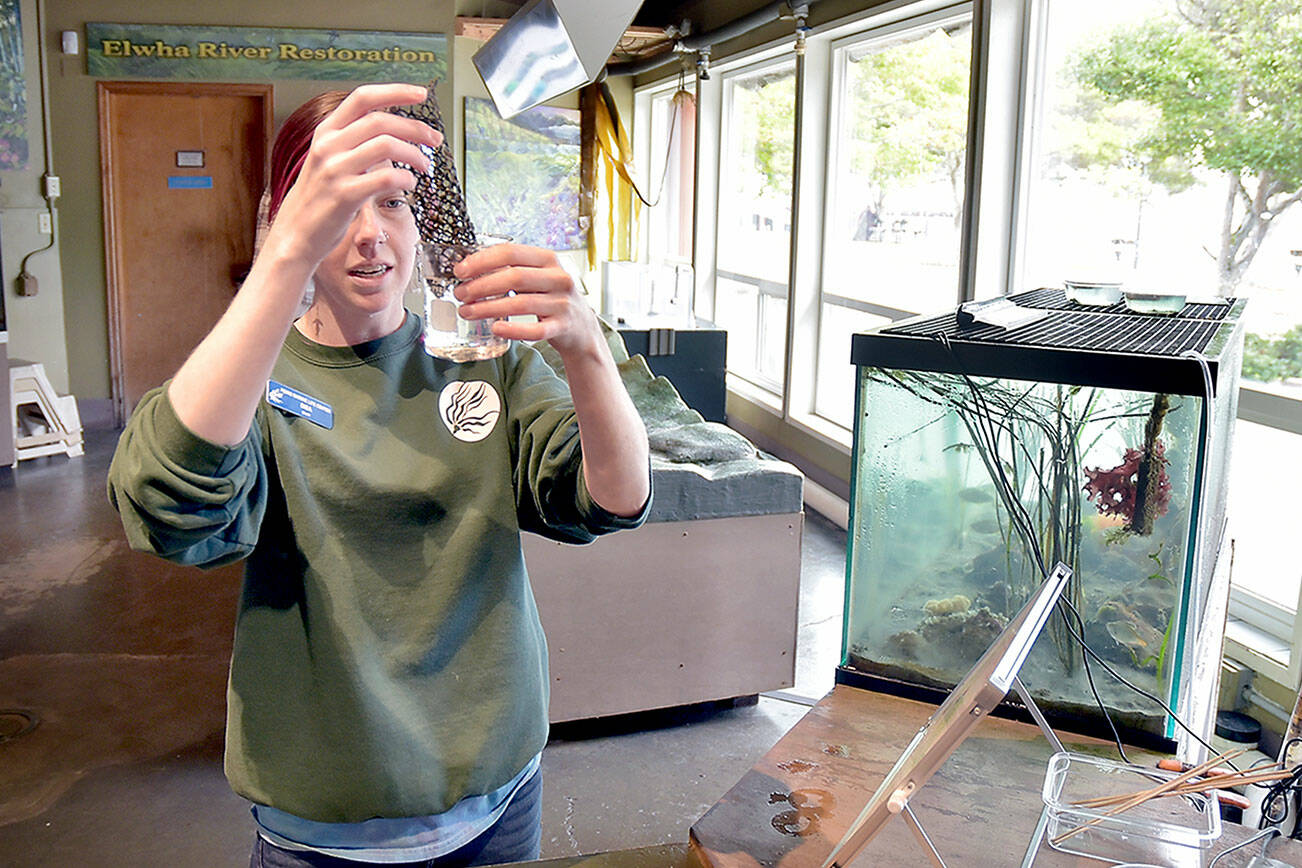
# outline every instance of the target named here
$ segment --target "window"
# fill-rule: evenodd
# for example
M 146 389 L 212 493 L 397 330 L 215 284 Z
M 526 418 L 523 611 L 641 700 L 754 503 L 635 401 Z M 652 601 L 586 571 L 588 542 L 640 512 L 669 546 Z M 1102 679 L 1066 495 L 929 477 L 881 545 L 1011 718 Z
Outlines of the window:
M 1289 121 L 1302 106 L 1297 73 L 1278 69 L 1270 2 L 1225 3 L 1220 0 L 1130 0 L 1103 4 L 1052 4 L 1046 37 L 1042 137 L 1031 185 L 1024 252 L 1025 286 L 1059 286 L 1064 278 L 1120 280 L 1137 287 L 1177 289 L 1194 294 L 1248 297 L 1249 352 L 1244 375 L 1267 383 L 1302 375 L 1302 249 L 1302 156 L 1278 143 L 1298 134 Z M 1292 55 L 1302 63 L 1302 49 L 1293 44 Z
M 833 85 L 837 107 L 829 140 L 833 164 L 828 176 L 816 386 L 814 413 L 849 430 L 854 407 L 854 367 L 846 363 L 853 333 L 916 313 L 952 309 L 959 297 L 958 269 L 967 131 L 971 28 L 967 15 L 852 38 L 832 51 Z
M 1289 564 L 1289 532 L 1302 523 L 1290 473 L 1302 451 L 1302 91 L 1302 22 L 1295 0 L 993 0 L 981 6 L 979 55 L 970 56 L 972 8 L 945 0 L 881 4 L 864 1 L 847 17 L 809 30 L 800 94 L 788 35 L 743 55 L 715 57 L 712 77 L 701 81 L 699 223 L 696 255 L 702 314 L 729 330 L 729 385 L 748 423 L 833 474 L 826 450 L 849 452 L 854 370 L 848 359 L 851 334 L 913 314 L 951 308 L 956 301 L 1080 280 L 1114 279 L 1142 288 L 1246 297 L 1246 345 L 1230 491 L 1231 534 L 1237 541 L 1232 618 L 1292 644 L 1302 571 Z M 974 74 L 978 82 L 969 118 L 967 84 Z M 794 139 L 795 106 L 801 106 L 800 142 Z M 641 93 L 672 93 L 669 81 Z
M 1290 542 L 1302 525 L 1302 507 L 1295 498 L 1280 493 L 1302 490 L 1302 436 L 1240 419 L 1235 427 L 1228 509 L 1228 534 L 1235 542 L 1233 588 L 1227 630 L 1227 648 L 1235 656 L 1250 650 L 1255 658 L 1244 661 L 1282 683 L 1296 686 L 1302 667 L 1302 647 L 1297 647 L 1296 616 L 1302 591 L 1302 567 Z
M 785 362 L 791 215 L 795 89 L 795 66 L 790 61 L 726 75 L 723 87 L 723 117 L 719 215 L 717 234 L 714 321 L 728 332 L 728 371 L 775 395 L 781 396 Z
M 1020 258 L 1023 288 L 1061 286 L 1064 279 L 1111 280 L 1138 288 L 1248 298 L 1240 416 L 1267 422 L 1270 428 L 1240 419 L 1236 428 L 1230 491 L 1231 534 L 1236 540 L 1232 619 L 1257 632 L 1259 650 L 1272 654 L 1291 643 L 1302 572 L 1284 543 L 1302 522 L 1296 499 L 1277 494 L 1297 485 L 1302 426 L 1302 192 L 1302 153 L 1297 146 L 1296 118 L 1302 109 L 1302 46 L 1296 9 L 1265 0 L 1230 2 L 1223 0 L 1119 0 L 1097 4 L 1050 3 L 1044 34 L 1039 136 L 1033 151 Z
M 643 189 L 655 206 L 644 210 L 647 261 L 652 264 L 690 264 L 692 253 L 694 178 L 694 147 L 696 116 L 694 97 L 681 80 L 677 85 L 648 95 L 646 113 L 650 128 L 648 160 L 641 161 L 650 168 Z

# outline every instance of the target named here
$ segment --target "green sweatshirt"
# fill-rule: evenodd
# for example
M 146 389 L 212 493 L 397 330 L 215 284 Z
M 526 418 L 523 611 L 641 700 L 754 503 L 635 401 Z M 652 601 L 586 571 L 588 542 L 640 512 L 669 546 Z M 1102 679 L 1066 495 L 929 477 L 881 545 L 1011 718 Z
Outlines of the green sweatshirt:
M 323 823 L 439 814 L 467 795 L 484 794 L 504 784 L 543 748 L 547 734 L 548 679 L 545 642 L 522 559 L 520 529 L 575 543 L 643 521 L 610 515 L 593 502 L 584 485 L 576 419 L 566 386 L 534 349 L 517 343 L 500 359 L 464 364 L 445 363 L 422 352 L 418 319 L 412 317 L 393 335 L 355 347 L 318 346 L 291 328 L 271 378 L 331 407 L 331 429 L 262 402 L 246 441 L 230 450 L 202 440 L 179 423 L 163 388 L 144 397 L 122 435 L 109 474 L 109 493 L 133 546 L 185 564 L 211 566 L 247 558 L 228 687 L 226 773 L 235 791 L 255 802 Z

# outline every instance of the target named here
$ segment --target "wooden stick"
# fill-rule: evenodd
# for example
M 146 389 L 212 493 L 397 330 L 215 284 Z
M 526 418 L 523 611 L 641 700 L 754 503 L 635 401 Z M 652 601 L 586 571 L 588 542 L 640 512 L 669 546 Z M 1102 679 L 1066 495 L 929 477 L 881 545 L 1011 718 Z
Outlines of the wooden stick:
M 1150 789 L 1129 794 L 1117 794 L 1086 799 L 1071 803 L 1073 807 L 1095 807 L 1126 800 L 1135 796 L 1168 786 L 1174 782 L 1178 785 L 1192 777 L 1209 771 L 1212 766 L 1224 757 L 1233 758 L 1246 751 L 1241 749 L 1236 751 L 1229 751 L 1198 766 L 1189 768 L 1175 778 L 1170 779 Z M 1141 767 L 1136 769 L 1137 774 L 1153 774 L 1146 769 Z M 1217 772 L 1212 775 L 1217 776 Z
M 1295 773 L 1291 770 L 1275 769 L 1271 766 L 1256 770 L 1226 775 L 1218 775 L 1195 781 L 1189 781 L 1162 795 L 1183 795 L 1237 786 L 1276 781 L 1290 777 Z M 1100 797 L 1073 803 L 1072 807 L 1104 807 L 1126 801 L 1135 793 Z
M 1241 748 L 1240 750 L 1224 753 L 1202 764 L 1188 769 L 1179 775 L 1149 789 L 1141 791 L 1125 796 L 1106 796 L 1074 803 L 1074 806 L 1088 806 L 1092 803 L 1105 800 L 1110 801 L 1120 799 L 1124 800 L 1162 791 L 1181 784 L 1193 777 L 1202 774 L 1225 758 L 1232 758 L 1245 751 Z
M 1246 748 L 1226 752 L 1204 763 L 1194 767 L 1178 776 L 1156 787 L 1132 795 L 1127 800 L 1096 818 L 1054 838 L 1050 843 L 1056 845 L 1100 823 L 1108 818 L 1165 793 L 1196 776 L 1219 764 L 1246 752 Z
M 1251 783 L 1265 783 L 1271 781 L 1280 781 L 1293 776 L 1293 769 L 1264 769 L 1259 772 L 1255 772 L 1212 777 L 1196 781 L 1186 781 L 1163 795 L 1178 795 L 1190 793 L 1201 793 L 1205 790 L 1223 790 L 1229 787 L 1251 785 Z M 1102 796 L 1098 799 L 1090 799 L 1089 807 L 1102 807 L 1124 801 L 1134 794 Z M 1086 803 L 1077 803 L 1077 806 L 1085 806 Z
M 1272 782 L 1286 779 L 1292 777 L 1294 773 L 1292 770 L 1280 770 L 1271 772 L 1264 772 L 1224 781 L 1217 779 L 1211 779 L 1195 782 L 1189 782 L 1177 788 L 1174 792 L 1181 794 L 1188 794 L 1230 788 L 1236 786 Z
M 1292 772 L 1279 772 L 1268 775 L 1259 776 L 1249 779 L 1222 782 L 1205 781 L 1189 782 L 1185 784 L 1154 797 L 1179 796 L 1206 794 L 1214 791 L 1227 790 L 1237 786 L 1265 783 L 1286 779 L 1292 776 Z M 1122 796 L 1113 798 L 1093 806 L 1097 808 L 1107 807 L 1124 801 L 1127 797 Z

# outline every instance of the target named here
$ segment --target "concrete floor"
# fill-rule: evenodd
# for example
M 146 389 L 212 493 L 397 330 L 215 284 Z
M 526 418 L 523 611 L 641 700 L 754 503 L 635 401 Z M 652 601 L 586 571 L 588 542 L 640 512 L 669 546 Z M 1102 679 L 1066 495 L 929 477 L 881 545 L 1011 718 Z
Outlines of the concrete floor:
M 246 866 L 254 832 L 246 803 L 228 790 L 221 768 L 225 676 L 239 579 L 239 566 L 204 573 L 128 551 L 116 515 L 105 501 L 104 480 L 117 433 L 88 430 L 85 457 L 36 459 L 0 473 L 0 714 L 0 864 L 20 866 L 197 866 Z M 805 522 L 796 687 L 748 706 L 673 710 L 602 723 L 558 726 L 544 754 L 543 856 L 547 858 L 686 841 L 688 829 L 807 710 L 798 697 L 819 698 L 830 689 L 839 652 L 845 533 L 812 512 Z M 17 712 L 32 712 L 40 720 L 31 732 L 14 737 L 27 721 Z

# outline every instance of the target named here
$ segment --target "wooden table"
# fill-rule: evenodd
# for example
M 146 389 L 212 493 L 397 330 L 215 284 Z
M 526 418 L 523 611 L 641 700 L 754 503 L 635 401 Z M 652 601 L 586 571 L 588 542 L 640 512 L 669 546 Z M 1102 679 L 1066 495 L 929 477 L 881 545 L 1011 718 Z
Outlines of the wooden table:
M 691 828 L 690 848 L 704 866 L 805 868 L 821 866 L 914 735 L 934 710 L 935 706 L 839 685 L 821 701 Z M 938 772 L 909 802 L 948 866 L 1020 866 L 1041 814 L 1040 792 L 1051 748 L 1036 726 L 995 718 L 984 719 Z M 906 824 L 898 817 L 886 826 L 853 863 L 857 866 L 926 866 L 930 862 Z M 1100 861 L 1059 853 L 1045 844 L 1035 853 L 1035 868 L 1105 865 Z M 1227 824 L 1221 838 L 1205 854 L 1204 864 L 1228 846 L 1247 839 L 1256 831 Z M 1268 852 L 1272 858 L 1302 867 L 1302 843 L 1274 841 Z M 1115 756 L 1115 750 L 1094 739 L 1064 737 L 1066 749 Z M 1223 858 L 1216 868 L 1242 868 L 1261 847 L 1257 843 Z M 1132 762 L 1153 762 L 1154 756 L 1128 750 Z

